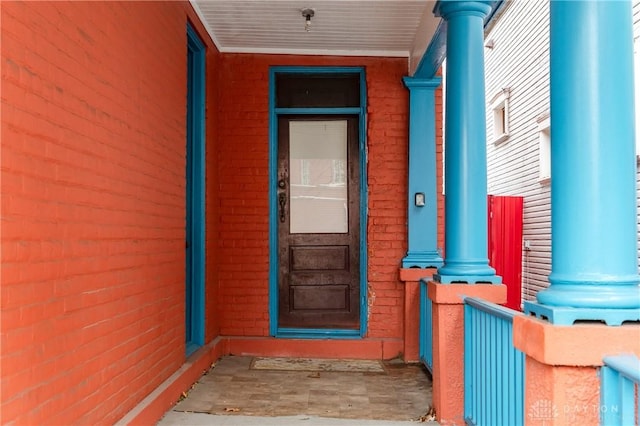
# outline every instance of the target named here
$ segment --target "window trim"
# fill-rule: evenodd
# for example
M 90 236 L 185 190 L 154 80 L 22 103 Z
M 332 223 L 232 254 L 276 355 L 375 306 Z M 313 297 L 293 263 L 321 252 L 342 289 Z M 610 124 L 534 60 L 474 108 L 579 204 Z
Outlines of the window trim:
M 550 120 L 550 115 L 546 113 L 537 118 L 538 134 L 539 167 L 538 165 L 539 175 L 538 181 L 542 185 L 546 185 L 550 183 L 551 177 L 551 143 Z
M 496 145 L 502 144 L 504 142 L 510 137 L 510 128 L 509 124 L 510 120 L 510 88 L 502 88 L 493 98 L 491 102 L 491 107 L 493 128 L 493 138 L 492 142 Z

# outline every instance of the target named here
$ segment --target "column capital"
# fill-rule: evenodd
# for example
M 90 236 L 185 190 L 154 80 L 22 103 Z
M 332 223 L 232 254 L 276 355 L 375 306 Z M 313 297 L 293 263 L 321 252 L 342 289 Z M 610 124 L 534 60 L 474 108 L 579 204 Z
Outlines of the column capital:
M 425 78 L 419 78 L 408 76 L 402 78 L 404 84 L 410 91 L 414 89 L 425 89 L 432 90 L 436 89 L 441 85 L 442 79 L 441 77 L 435 77 L 427 79 Z
M 434 15 L 448 20 L 454 15 L 471 15 L 480 17 L 484 19 L 489 13 L 491 10 L 491 1 L 470 1 L 448 0 L 438 0 L 434 8 Z

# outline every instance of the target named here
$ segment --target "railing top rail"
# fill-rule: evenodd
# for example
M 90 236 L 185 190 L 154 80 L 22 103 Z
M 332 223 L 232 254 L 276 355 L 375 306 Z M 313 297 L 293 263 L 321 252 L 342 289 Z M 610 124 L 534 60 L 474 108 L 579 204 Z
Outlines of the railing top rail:
M 525 315 L 518 311 L 499 305 L 489 302 L 479 298 L 469 297 L 464 297 L 464 303 L 484 312 L 485 312 L 505 320 L 512 322 L 514 317 L 517 315 Z
M 605 365 L 612 368 L 617 371 L 622 375 L 640 384 L 640 359 L 636 356 L 632 354 L 621 354 L 623 355 L 605 356 L 603 359 Z

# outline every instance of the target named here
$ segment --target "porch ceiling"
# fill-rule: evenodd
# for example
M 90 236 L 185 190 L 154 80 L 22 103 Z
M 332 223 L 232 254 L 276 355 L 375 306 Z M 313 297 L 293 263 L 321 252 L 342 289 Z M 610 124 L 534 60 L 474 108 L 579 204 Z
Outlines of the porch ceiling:
M 410 70 L 415 70 L 440 22 L 432 13 L 436 1 L 420 0 L 190 0 L 220 52 L 251 53 L 399 57 L 408 57 Z M 305 21 L 301 11 L 306 8 L 314 9 L 310 31 L 305 31 Z

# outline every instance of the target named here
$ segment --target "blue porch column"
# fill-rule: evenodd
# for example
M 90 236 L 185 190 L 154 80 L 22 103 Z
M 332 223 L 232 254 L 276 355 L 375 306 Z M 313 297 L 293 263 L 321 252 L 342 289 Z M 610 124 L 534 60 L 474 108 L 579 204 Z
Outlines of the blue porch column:
M 445 260 L 434 279 L 442 283 L 463 282 L 470 283 L 483 282 L 498 283 L 502 280 L 488 264 L 487 229 L 487 192 L 484 63 L 483 52 L 484 20 L 491 9 L 489 1 L 470 1 L 440 0 L 433 11 L 447 22 L 446 110 L 445 147 Z
M 409 153 L 408 212 L 408 251 L 406 256 L 402 261 L 402 268 L 408 268 L 417 267 L 421 268 L 442 266 L 443 261 L 437 249 L 437 204 L 435 120 L 435 91 L 441 82 L 441 78 L 425 79 L 406 77 L 402 80 L 410 92 Z M 421 197 L 423 204 L 419 205 Z
M 640 292 L 637 260 L 636 167 L 634 132 L 632 10 L 630 1 L 575 1 L 552 1 L 550 10 L 551 122 L 551 145 L 552 175 L 551 180 L 552 222 L 552 270 L 549 277 L 550 287 L 536 296 L 539 304 L 527 303 L 524 310 L 545 316 L 554 324 L 571 324 L 576 320 L 602 320 L 613 326 L 627 320 L 640 320 Z

